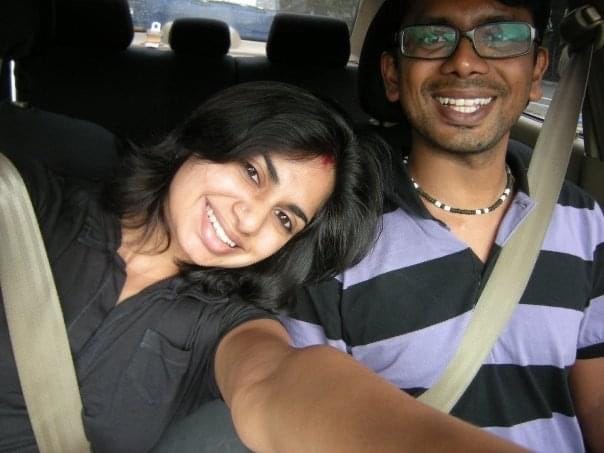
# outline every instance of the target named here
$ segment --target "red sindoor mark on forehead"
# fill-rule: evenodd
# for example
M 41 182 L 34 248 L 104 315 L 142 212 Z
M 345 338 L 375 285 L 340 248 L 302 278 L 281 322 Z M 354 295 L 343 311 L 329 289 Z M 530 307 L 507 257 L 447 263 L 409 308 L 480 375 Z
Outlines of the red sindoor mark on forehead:
M 331 154 L 324 154 L 320 156 L 320 161 L 323 166 L 333 165 L 335 161 L 335 157 Z

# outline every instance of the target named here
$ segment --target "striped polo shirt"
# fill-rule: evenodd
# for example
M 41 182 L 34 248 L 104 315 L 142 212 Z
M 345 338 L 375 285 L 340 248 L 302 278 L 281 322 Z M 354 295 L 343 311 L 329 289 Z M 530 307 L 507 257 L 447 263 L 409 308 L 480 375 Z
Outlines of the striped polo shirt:
M 402 164 L 397 165 L 397 179 L 402 184 L 388 197 L 392 205 L 383 216 L 383 228 L 373 249 L 364 260 L 335 279 L 301 290 L 289 316 L 283 319 L 295 345 L 330 344 L 348 353 L 403 390 L 416 396 L 432 386 L 439 378 L 460 342 L 474 306 L 502 247 L 535 206 L 527 191 L 526 168 L 519 155 L 509 151 L 508 162 L 515 176 L 518 190 L 501 223 L 491 255 L 485 264 L 441 222 L 431 217 L 413 190 Z M 564 184 L 534 270 L 519 305 L 472 383 L 452 410 L 452 414 L 536 451 L 577 452 L 584 451 L 580 428 L 574 411 L 567 378 L 571 366 L 577 359 L 604 357 L 604 218 L 601 207 L 586 193 L 570 183 Z

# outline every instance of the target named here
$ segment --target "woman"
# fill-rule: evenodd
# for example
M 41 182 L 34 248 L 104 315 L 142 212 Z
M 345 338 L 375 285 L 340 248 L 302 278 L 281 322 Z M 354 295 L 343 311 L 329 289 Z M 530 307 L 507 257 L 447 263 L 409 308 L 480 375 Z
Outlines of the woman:
M 222 397 L 230 407 L 237 431 L 249 449 L 266 452 L 309 451 L 443 451 L 517 451 L 512 447 L 488 434 L 418 403 L 344 354 L 328 347 L 292 348 L 284 328 L 274 318 L 274 311 L 295 286 L 331 275 L 356 262 L 373 241 L 381 200 L 376 141 L 356 134 L 340 113 L 306 92 L 284 85 L 256 83 L 237 86 L 213 97 L 158 146 L 131 152 L 122 162 L 102 204 L 92 194 L 38 169 L 23 169 L 46 245 L 64 314 L 84 407 L 84 428 L 95 452 L 148 452 L 171 421 L 178 420 L 208 400 Z M 3 309 L 0 316 L 0 451 L 37 451 L 14 365 Z
M 339 112 L 306 92 L 281 84 L 255 83 L 236 86 L 211 98 L 156 147 L 134 150 L 121 161 L 101 203 L 88 193 L 40 170 L 23 170 L 47 247 L 65 317 L 82 395 L 86 433 L 95 451 L 148 451 L 171 420 L 178 419 L 205 401 L 221 397 L 214 372 L 214 356 L 223 336 L 241 324 L 265 318 L 277 326 L 272 310 L 281 305 L 294 286 L 331 275 L 358 260 L 373 238 L 380 206 L 380 187 L 375 160 L 368 139 L 355 135 L 348 122 Z M 1 339 L 0 377 L 2 422 L 0 430 L 0 450 L 35 448 L 7 337 Z

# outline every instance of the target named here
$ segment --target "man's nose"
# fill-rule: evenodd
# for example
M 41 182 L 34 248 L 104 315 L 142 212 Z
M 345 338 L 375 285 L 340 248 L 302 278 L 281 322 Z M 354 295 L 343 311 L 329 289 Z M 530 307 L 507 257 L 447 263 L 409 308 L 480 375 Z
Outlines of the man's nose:
M 237 228 L 241 233 L 249 235 L 257 232 L 265 222 L 269 209 L 261 202 L 253 200 L 240 200 L 234 203 L 233 208 L 237 223 Z
M 485 59 L 479 56 L 474 48 L 472 41 L 468 37 L 462 36 L 455 51 L 450 57 L 446 59 L 441 68 L 443 72 L 448 74 L 451 73 L 455 74 L 462 78 L 466 78 L 474 74 L 483 74 L 487 72 L 489 68 L 488 63 Z

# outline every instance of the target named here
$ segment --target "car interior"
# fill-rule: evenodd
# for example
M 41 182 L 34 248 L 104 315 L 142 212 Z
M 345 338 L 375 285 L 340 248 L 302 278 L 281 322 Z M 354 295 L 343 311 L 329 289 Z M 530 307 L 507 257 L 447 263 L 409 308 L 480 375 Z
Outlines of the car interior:
M 377 63 L 381 52 L 398 25 L 392 21 L 392 2 L 360 1 L 352 32 L 343 20 L 337 18 L 279 12 L 275 14 L 262 55 L 242 56 L 231 53 L 231 34 L 227 23 L 216 19 L 193 17 L 177 18 L 170 24 L 166 50 L 132 45 L 135 32 L 127 0 L 52 0 L 24 2 L 4 17 L 10 20 L 1 45 L 4 53 L 0 110 L 0 145 L 6 153 L 31 153 L 45 160 L 56 162 L 58 170 L 85 177 L 105 175 L 124 140 L 142 144 L 157 141 L 211 94 L 234 84 L 256 80 L 282 81 L 308 89 L 339 104 L 358 124 L 372 127 L 396 148 L 404 148 L 409 135 L 398 109 L 385 99 Z M 567 177 L 603 201 L 602 132 L 595 126 L 602 123 L 602 52 L 594 56 L 589 87 L 583 113 L 583 137 L 578 135 Z M 513 131 L 513 139 L 531 147 L 536 141 L 542 121 L 528 115 L 521 118 Z
M 396 150 L 405 150 L 409 143 L 410 132 L 398 108 L 385 98 L 378 63 L 381 53 L 391 40 L 398 25 L 391 0 L 361 0 L 357 6 L 355 19 L 351 26 L 340 18 L 287 12 L 276 12 L 261 51 L 253 55 L 238 53 L 233 47 L 238 37 L 225 21 L 204 17 L 178 17 L 167 27 L 161 48 L 134 44 L 147 32 L 134 26 L 131 8 L 127 0 L 11 0 L 0 7 L 0 151 L 15 159 L 24 156 L 41 160 L 57 171 L 74 177 L 95 182 L 107 178 L 113 163 L 128 143 L 142 145 L 157 142 L 209 96 L 229 86 L 249 81 L 266 80 L 286 82 L 310 90 L 340 106 L 360 126 L 373 129 Z M 588 85 L 582 111 L 581 128 L 577 129 L 566 177 L 593 195 L 600 203 L 604 205 L 604 50 L 593 54 Z M 512 131 L 513 146 L 523 150 L 529 160 L 544 120 L 528 113 L 522 116 Z M 604 13 L 604 2 L 595 0 L 584 2 L 569 0 L 564 6 L 568 11 L 584 3 L 594 4 Z M 555 36 L 559 36 L 558 24 L 550 24 Z M 554 63 L 563 72 L 563 63 Z

